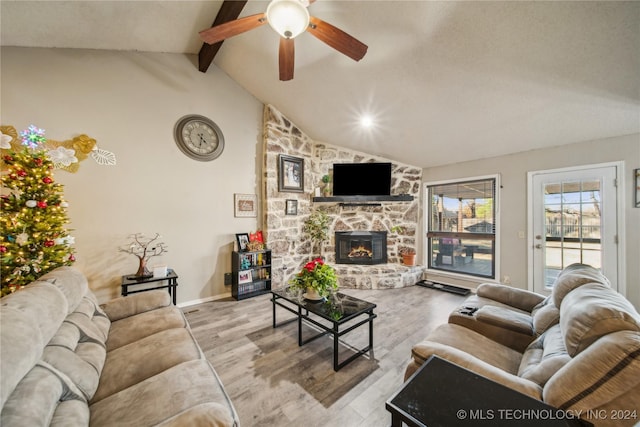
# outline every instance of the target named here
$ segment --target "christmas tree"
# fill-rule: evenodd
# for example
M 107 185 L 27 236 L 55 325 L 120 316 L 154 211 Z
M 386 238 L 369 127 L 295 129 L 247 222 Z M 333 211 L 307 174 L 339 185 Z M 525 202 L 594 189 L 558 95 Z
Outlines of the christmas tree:
M 32 126 L 21 133 L 23 149 L 19 151 L 3 149 L 1 178 L 2 190 L 0 201 L 0 248 L 2 297 L 28 284 L 42 275 L 62 265 L 70 265 L 75 260 L 71 245 L 75 242 L 64 225 L 69 222 L 66 211 L 68 205 L 63 198 L 63 186 L 55 182 L 52 173 L 54 165 L 43 146 L 45 141 L 43 130 Z

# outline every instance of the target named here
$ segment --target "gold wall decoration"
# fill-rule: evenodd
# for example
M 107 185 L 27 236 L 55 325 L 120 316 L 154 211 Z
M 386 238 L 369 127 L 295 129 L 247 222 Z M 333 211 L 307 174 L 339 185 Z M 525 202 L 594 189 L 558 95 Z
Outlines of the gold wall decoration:
M 49 151 L 55 167 L 69 172 L 74 173 L 78 171 L 80 163 L 88 157 L 92 157 L 99 165 L 116 165 L 116 159 L 115 154 L 106 150 L 97 147 L 97 141 L 84 133 L 69 140 L 59 141 L 48 139 L 45 141 L 42 148 Z M 14 126 L 0 126 L 1 138 L 2 136 L 0 148 L 4 151 L 7 150 L 21 151 L 24 147 Z M 67 150 L 59 150 L 60 146 Z

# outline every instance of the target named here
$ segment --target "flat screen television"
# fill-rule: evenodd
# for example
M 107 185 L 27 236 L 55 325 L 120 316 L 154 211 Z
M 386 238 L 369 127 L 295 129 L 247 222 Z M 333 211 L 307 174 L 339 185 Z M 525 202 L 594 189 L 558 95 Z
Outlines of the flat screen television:
M 386 196 L 390 195 L 391 189 L 391 163 L 337 163 L 333 165 L 333 196 Z

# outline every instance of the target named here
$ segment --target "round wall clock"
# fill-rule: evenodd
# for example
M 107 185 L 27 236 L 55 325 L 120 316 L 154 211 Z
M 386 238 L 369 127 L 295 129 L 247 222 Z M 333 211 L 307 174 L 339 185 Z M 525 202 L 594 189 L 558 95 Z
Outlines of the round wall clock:
M 199 115 L 187 115 L 178 120 L 174 129 L 174 136 L 177 146 L 184 154 L 193 159 L 200 161 L 210 161 L 215 159 L 222 154 L 224 147 L 224 137 L 220 128 L 211 120 L 206 117 Z

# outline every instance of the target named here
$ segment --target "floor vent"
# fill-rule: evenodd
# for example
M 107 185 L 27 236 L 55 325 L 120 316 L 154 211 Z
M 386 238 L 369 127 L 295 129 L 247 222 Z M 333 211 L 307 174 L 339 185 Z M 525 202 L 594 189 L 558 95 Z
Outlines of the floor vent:
M 416 283 L 416 285 L 439 290 L 456 294 L 465 296 L 471 292 L 470 289 L 460 287 L 426 280 L 421 280 Z

